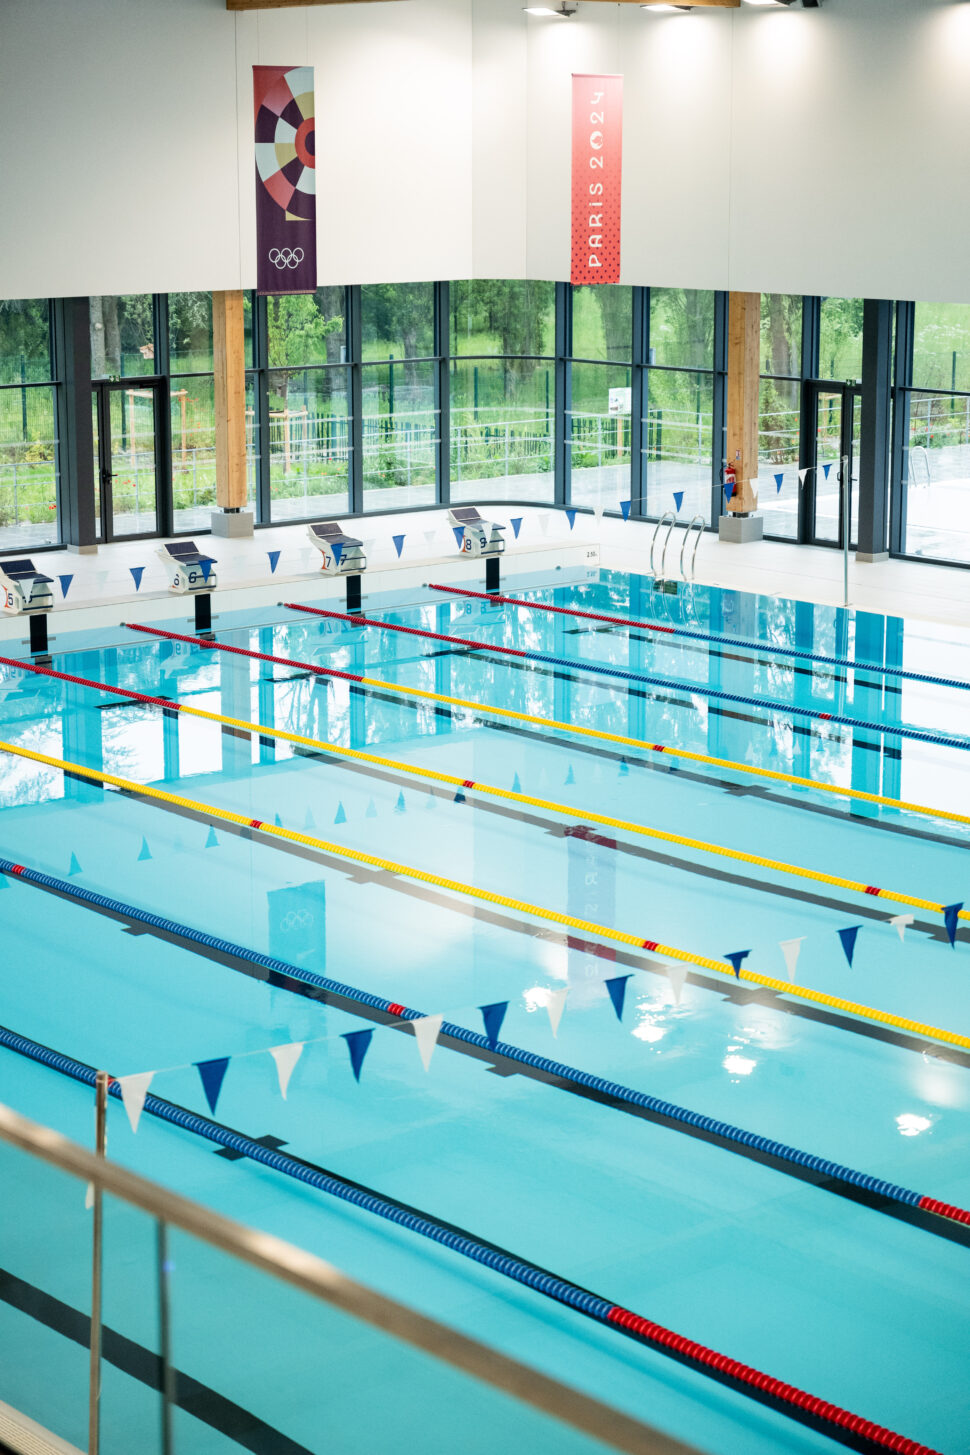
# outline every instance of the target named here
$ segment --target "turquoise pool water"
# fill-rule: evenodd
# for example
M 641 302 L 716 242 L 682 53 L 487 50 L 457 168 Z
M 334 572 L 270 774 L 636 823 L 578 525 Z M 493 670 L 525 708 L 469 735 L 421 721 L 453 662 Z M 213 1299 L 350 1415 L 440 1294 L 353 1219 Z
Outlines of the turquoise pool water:
M 970 1451 L 970 1310 L 964 1293 L 968 1248 L 717 1147 L 439 1045 L 425 1074 L 412 1037 L 378 1025 L 357 1083 L 343 1035 L 373 1023 L 28 885 L 4 879 L 0 1025 L 116 1076 L 154 1070 L 153 1094 L 208 1115 L 195 1061 L 231 1057 L 215 1119 L 441 1218 L 695 1339 L 945 1452 Z M 966 1035 L 970 1002 L 967 931 L 950 948 L 940 915 L 919 910 L 903 941 L 888 920 L 907 906 L 609 828 L 575 834 L 591 811 L 948 904 L 967 898 L 968 826 L 518 722 L 310 676 L 296 669 L 119 629 L 114 644 L 55 655 L 55 669 L 391 758 L 401 769 L 312 755 L 291 745 L 0 667 L 0 739 L 200 801 L 715 959 L 750 948 L 745 967 L 785 980 L 781 942 L 800 937 L 799 985 Z M 478 1031 L 481 1005 L 508 1001 L 502 1040 L 962 1207 L 970 1205 L 967 1123 L 970 1057 L 885 1038 L 857 1018 L 840 1025 L 709 973 L 671 978 L 661 957 L 616 950 L 616 961 L 552 924 L 93 786 L 10 754 L 0 765 L 0 856 Z M 376 613 L 380 619 L 566 659 L 559 667 L 277 609 L 248 624 L 217 623 L 217 639 L 259 652 L 970 815 L 968 752 L 792 714 L 791 707 L 969 740 L 966 691 L 780 657 L 773 644 L 970 680 L 970 643 L 925 625 L 698 587 L 674 599 L 652 591 L 648 579 L 605 571 L 532 592 L 533 599 L 761 642 L 757 651 L 423 592 Z M 438 1246 L 144 1115 L 136 1137 L 117 1103 L 110 1108 L 110 1154 L 130 1167 L 317 1252 L 353 1275 L 709 1452 L 823 1451 L 830 1440 Z M 84 1415 L 73 1390 L 84 1353 L 0 1301 L 1 1396 L 82 1445 Z M 366 1450 L 345 1411 L 336 1426 L 241 1368 L 229 1345 L 196 1345 L 190 1373 L 305 1450 Z M 0 1100 L 85 1142 L 91 1138 L 91 1092 L 54 1072 L 0 1049 Z M 20 1235 L 3 1268 L 76 1308 L 84 1303 L 76 1267 Z M 150 1421 L 143 1390 L 116 1373 L 106 1414 L 106 1449 L 128 1450 L 137 1420 Z M 559 813 L 429 785 L 402 765 L 441 771 L 563 804 Z M 30 1179 L 19 1179 L 0 1213 L 0 1249 L 30 1214 Z M 136 1329 L 139 1302 L 120 1274 L 109 1286 L 108 1321 Z M 306 1041 L 284 1102 L 267 1047 Z M 225 1432 L 191 1419 L 186 1449 L 239 1449 Z M 630 972 L 620 1024 L 603 980 Z M 569 989 L 556 1036 L 545 1009 L 550 993 Z M 584 661 L 642 674 L 636 682 L 583 672 Z M 862 925 L 850 967 L 836 931 Z

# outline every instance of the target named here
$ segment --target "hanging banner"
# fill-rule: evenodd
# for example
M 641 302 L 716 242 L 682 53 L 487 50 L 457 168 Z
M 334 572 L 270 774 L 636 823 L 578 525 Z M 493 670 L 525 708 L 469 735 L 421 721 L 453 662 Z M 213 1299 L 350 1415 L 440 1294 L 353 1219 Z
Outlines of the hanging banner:
M 572 75 L 572 208 L 571 279 L 572 284 L 616 284 L 620 278 L 623 77 L 614 75 Z
M 257 286 L 258 294 L 314 292 L 317 282 L 316 255 L 315 155 L 313 68 L 307 67 L 254 66 L 253 71 L 255 123 Z

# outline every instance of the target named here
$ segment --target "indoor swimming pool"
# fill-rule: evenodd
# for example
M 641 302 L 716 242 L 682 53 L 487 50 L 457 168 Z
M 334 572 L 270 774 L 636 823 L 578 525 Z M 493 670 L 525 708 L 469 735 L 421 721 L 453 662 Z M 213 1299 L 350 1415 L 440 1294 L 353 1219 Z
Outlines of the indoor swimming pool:
M 832 1450 L 833 1428 L 802 1423 L 740 1376 L 725 1381 L 667 1330 L 906 1437 L 943 1455 L 970 1453 L 970 1160 L 970 883 L 970 641 L 951 628 L 696 585 L 667 595 L 648 578 L 601 569 L 508 579 L 499 598 L 437 585 L 366 603 L 366 622 L 328 601 L 218 617 L 209 641 L 184 622 L 126 626 L 54 655 L 47 671 L 4 657 L 0 670 L 0 1101 L 90 1146 L 94 1069 L 127 1079 L 128 1111 L 147 1092 L 136 1134 L 117 1096 L 109 1108 L 109 1156 L 199 1201 L 315 1252 L 359 1280 L 705 1451 L 749 1455 Z M 385 1370 L 372 1337 L 304 1327 L 295 1298 L 264 1320 L 246 1277 L 187 1247 L 172 1253 L 175 1363 L 196 1385 L 175 1416 L 190 1451 L 395 1455 L 395 1402 L 428 1405 L 429 1451 L 488 1451 L 497 1441 L 449 1399 L 447 1370 Z M 0 1310 L 7 1400 L 82 1445 L 88 1352 L 40 1308 L 86 1308 L 84 1199 L 0 1146 Z M 108 1219 L 104 1323 L 142 1351 L 156 1347 L 146 1304 L 148 1222 L 117 1209 Z M 159 1448 L 150 1385 L 110 1356 L 105 1371 L 102 1449 L 116 1455 Z M 600 1450 L 553 1428 L 530 1437 L 530 1451 Z M 360 1360 L 374 1367 L 374 1388 L 360 1387 Z

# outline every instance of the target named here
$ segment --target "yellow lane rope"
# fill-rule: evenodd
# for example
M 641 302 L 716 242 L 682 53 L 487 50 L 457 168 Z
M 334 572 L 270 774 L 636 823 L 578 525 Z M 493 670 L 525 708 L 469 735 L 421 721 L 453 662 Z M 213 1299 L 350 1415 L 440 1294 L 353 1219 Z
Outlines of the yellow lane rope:
M 465 710 L 476 716 L 495 716 L 666 756 L 844 797 L 943 820 L 970 825 L 970 816 L 870 792 L 818 781 L 784 772 L 716 757 L 510 709 L 364 676 L 337 669 L 318 668 L 314 664 L 276 657 L 228 644 L 165 632 L 154 628 L 132 627 L 167 639 L 187 641 L 217 650 L 226 649 L 259 660 L 272 661 L 311 673 L 317 671 L 323 675 L 384 692 L 443 704 Z
M 609 941 L 693 965 L 803 1001 L 823 1006 L 926 1039 L 970 1050 L 970 1037 L 935 1027 L 740 968 L 736 973 L 730 964 L 581 919 L 411 866 L 353 849 L 133 781 L 12 744 L 0 741 L 0 751 L 155 801 L 301 845 L 326 854 L 439 888 L 449 893 L 491 904 Z
M 496 786 L 342 746 L 323 740 L 173 702 L 172 706 L 181 713 L 265 737 L 275 738 L 338 756 L 413 776 L 459 789 L 537 808 L 545 812 L 580 819 L 624 832 L 820 883 L 936 913 L 943 913 L 943 904 L 698 839 L 661 830 L 568 804 L 564 804 Z M 960 910 L 958 918 L 970 921 L 970 910 Z M 108 692 L 112 690 L 107 684 L 93 684 Z

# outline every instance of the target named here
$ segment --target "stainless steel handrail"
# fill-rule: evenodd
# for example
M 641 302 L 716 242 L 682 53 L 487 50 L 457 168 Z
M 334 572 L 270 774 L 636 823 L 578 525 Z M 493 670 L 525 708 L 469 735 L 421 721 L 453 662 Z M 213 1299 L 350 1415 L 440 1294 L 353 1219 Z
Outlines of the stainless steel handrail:
M 687 525 L 680 553 L 680 565 L 681 575 L 684 580 L 688 580 L 685 564 L 685 554 L 691 533 L 695 525 L 699 528 L 691 557 L 690 580 L 694 580 L 695 572 L 697 551 L 705 528 L 705 520 L 699 515 L 695 515 Z
M 671 533 L 676 523 L 676 516 L 673 511 L 667 510 L 659 518 L 651 541 L 649 561 L 651 576 L 658 580 L 663 580 L 663 572 L 667 546 L 669 542 Z M 661 566 L 661 575 L 657 578 L 654 562 L 655 549 L 658 536 L 663 524 L 669 521 L 668 532 L 664 544 Z
M 438 1359 L 626 1455 L 698 1455 L 691 1448 L 640 1421 L 353 1280 L 323 1260 L 271 1234 L 245 1226 L 87 1151 L 53 1130 L 39 1125 L 0 1103 L 0 1140 L 94 1186 L 96 1194 L 107 1193 L 147 1212 L 162 1225 L 171 1225 Z

